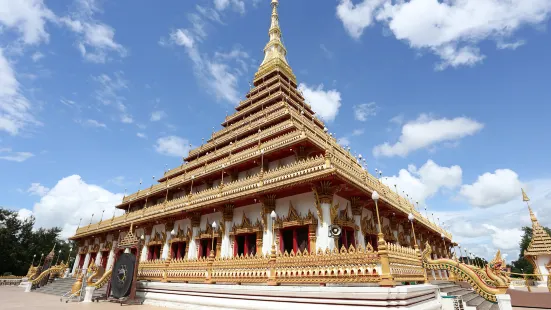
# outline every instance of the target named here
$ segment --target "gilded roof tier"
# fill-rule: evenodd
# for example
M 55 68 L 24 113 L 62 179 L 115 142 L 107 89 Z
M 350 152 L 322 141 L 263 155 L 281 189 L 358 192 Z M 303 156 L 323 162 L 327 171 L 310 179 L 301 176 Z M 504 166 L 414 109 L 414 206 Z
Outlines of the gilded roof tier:
M 532 224 L 532 238 L 528 247 L 524 252 L 524 256 L 551 255 L 551 237 L 539 223 L 529 204 L 528 207 Z M 523 201 L 527 202 L 530 200 L 522 188 Z

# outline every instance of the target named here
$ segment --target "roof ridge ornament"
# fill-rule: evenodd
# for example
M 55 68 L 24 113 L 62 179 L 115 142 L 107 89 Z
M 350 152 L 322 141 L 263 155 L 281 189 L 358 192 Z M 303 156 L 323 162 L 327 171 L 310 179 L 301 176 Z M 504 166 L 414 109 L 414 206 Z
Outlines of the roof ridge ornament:
M 278 8 L 279 4 L 279 0 L 272 0 L 271 3 L 272 8 L 271 23 L 269 30 L 269 40 L 264 49 L 265 56 L 255 76 L 255 79 L 262 77 L 267 73 L 275 69 L 282 71 L 292 80 L 296 83 L 296 79 L 286 59 L 287 51 L 282 40 L 282 34 L 279 22 Z

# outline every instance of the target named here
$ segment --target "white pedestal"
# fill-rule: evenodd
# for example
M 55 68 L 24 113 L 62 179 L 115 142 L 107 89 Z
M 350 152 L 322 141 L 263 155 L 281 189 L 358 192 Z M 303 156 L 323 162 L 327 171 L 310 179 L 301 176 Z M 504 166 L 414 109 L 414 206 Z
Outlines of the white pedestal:
M 512 310 L 511 297 L 510 295 L 506 294 L 499 294 L 501 295 L 496 295 L 498 304 L 500 310 Z
M 83 302 L 92 302 L 93 292 L 94 294 L 95 288 L 96 287 L 90 287 L 92 286 L 85 288 L 85 294 Z
M 27 282 L 25 289 L 25 292 L 31 292 L 32 287 L 32 283 L 31 282 Z

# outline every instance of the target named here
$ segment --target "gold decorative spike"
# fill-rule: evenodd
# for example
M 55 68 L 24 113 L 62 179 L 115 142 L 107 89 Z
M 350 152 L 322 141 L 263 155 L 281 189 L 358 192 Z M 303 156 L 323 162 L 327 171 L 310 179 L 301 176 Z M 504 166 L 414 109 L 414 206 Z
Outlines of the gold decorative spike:
M 522 195 L 524 203 L 525 202 L 530 201 L 529 197 L 528 197 L 523 188 L 521 188 Z
M 296 78 L 287 62 L 286 57 L 287 52 L 281 39 L 281 30 L 279 24 L 279 18 L 277 9 L 279 4 L 279 0 L 272 0 L 271 3 L 272 8 L 271 21 L 271 25 L 269 31 L 270 40 L 269 41 L 264 49 L 265 56 L 263 61 L 255 75 L 255 79 L 263 76 L 271 71 L 278 69 L 286 74 L 292 81 L 296 83 Z

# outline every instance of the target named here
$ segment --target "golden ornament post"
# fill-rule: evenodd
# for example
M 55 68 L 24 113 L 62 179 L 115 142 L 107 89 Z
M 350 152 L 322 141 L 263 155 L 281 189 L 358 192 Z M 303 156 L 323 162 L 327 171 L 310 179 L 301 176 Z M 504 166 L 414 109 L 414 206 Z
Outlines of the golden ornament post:
M 382 273 L 381 278 L 379 285 L 385 287 L 393 287 L 396 285 L 390 272 L 390 265 L 387 248 L 386 242 L 383 235 L 378 206 L 378 200 L 380 197 L 378 193 L 375 190 L 372 194 L 372 199 L 374 200 L 375 204 L 378 223 L 378 252 L 380 257 Z

